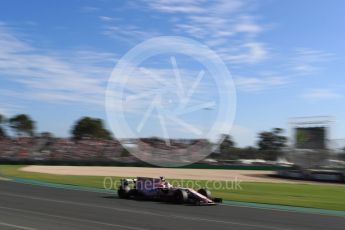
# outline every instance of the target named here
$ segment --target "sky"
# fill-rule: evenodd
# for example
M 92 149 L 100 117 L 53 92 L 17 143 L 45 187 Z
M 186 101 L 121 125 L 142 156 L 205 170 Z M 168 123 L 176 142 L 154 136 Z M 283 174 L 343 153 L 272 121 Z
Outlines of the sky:
M 37 123 L 38 131 L 49 131 L 58 136 L 68 136 L 75 121 L 83 116 L 103 118 L 110 127 L 105 104 L 106 89 L 114 68 L 125 54 L 140 43 L 158 36 L 179 36 L 191 39 L 205 45 L 220 57 L 230 72 L 236 89 L 236 111 L 232 128 L 229 132 L 239 146 L 255 145 L 258 132 L 277 127 L 285 128 L 290 136 L 289 118 L 305 116 L 332 116 L 329 138 L 334 139 L 345 138 L 345 44 L 345 30 L 343 29 L 345 2 L 341 0 L 328 1 L 298 0 L 285 1 L 271 0 L 217 0 L 213 1 L 199 0 L 173 0 L 99 1 L 77 0 L 48 1 L 38 0 L 2 0 L 0 4 L 0 113 L 8 117 L 21 113 L 29 114 Z M 149 71 L 158 75 L 165 83 L 175 78 L 173 61 L 175 57 L 182 79 L 183 89 L 191 89 L 203 67 L 183 56 L 168 54 L 151 59 L 141 64 L 141 73 L 131 73 L 131 94 L 136 95 L 151 90 L 152 82 L 143 76 Z M 181 130 L 193 131 L 198 134 L 196 127 L 202 131 L 207 131 L 216 117 L 217 108 L 205 108 L 185 118 L 183 122 L 165 120 L 171 137 L 187 137 Z M 202 103 L 214 103 L 218 106 L 221 95 L 217 94 L 214 79 L 206 69 L 191 100 L 192 107 Z M 141 98 L 136 104 L 137 111 L 126 111 L 129 127 L 138 130 L 152 98 Z M 161 116 L 152 116 L 159 122 L 149 119 L 140 128 L 141 135 L 146 136 L 163 132 Z M 176 85 L 172 83 L 166 91 L 174 93 Z M 123 112 L 114 110 L 114 114 Z M 164 100 L 170 101 L 169 95 Z

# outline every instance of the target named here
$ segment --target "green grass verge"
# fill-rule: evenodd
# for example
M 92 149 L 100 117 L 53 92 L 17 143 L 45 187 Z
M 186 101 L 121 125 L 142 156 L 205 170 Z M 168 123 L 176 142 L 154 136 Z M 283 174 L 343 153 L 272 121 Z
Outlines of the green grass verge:
M 214 196 L 221 197 L 226 200 L 272 204 L 295 206 L 301 207 L 316 208 L 332 210 L 345 211 L 345 186 L 341 185 L 325 184 L 326 185 L 316 184 L 288 184 L 266 183 L 240 182 L 240 188 L 225 182 L 213 182 L 190 180 L 168 180 L 174 184 L 179 184 L 182 186 L 208 187 Z M 96 176 L 68 176 L 39 173 L 24 172 L 19 170 L 22 166 L 14 165 L 0 165 L 0 175 L 11 177 L 16 177 L 26 179 L 32 179 L 45 182 L 80 186 L 94 188 L 103 188 L 104 177 Z M 111 177 L 117 183 L 120 177 Z

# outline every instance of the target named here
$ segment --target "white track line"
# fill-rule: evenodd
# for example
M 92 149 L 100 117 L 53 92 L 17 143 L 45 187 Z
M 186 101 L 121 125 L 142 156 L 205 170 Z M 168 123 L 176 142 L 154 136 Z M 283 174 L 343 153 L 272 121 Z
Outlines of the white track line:
M 4 226 L 16 229 L 29 230 L 36 230 L 38 229 L 23 226 L 15 225 L 16 224 L 11 224 L 3 222 L 0 222 L 0 226 Z
M 40 212 L 25 210 L 12 208 L 8 207 L 0 206 L 0 209 L 11 211 L 19 212 L 23 213 L 27 213 L 35 215 L 40 215 L 40 216 L 56 218 L 61 219 L 70 220 L 85 223 L 97 224 L 99 225 L 108 226 L 125 229 L 136 230 L 149 230 L 144 228 L 133 227 L 125 225 L 113 224 L 104 222 L 96 221 L 91 220 L 87 219 L 76 218 L 63 216 L 59 215 L 48 214 Z M 32 228 L 23 228 L 23 227 L 20 229 L 33 230 Z M 1 221 L 0 223 L 1 225 Z

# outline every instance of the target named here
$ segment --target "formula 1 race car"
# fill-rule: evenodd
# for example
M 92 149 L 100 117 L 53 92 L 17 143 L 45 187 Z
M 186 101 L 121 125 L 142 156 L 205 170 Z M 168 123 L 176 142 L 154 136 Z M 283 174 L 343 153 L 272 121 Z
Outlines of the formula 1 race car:
M 210 191 L 205 188 L 200 189 L 196 191 L 190 188 L 174 187 L 166 181 L 164 177 L 157 178 L 137 177 L 137 179 L 121 179 L 121 183 L 118 189 L 118 197 L 124 199 L 143 199 L 148 200 L 170 202 L 182 204 L 208 205 L 212 205 L 223 202 L 221 198 L 212 198 Z

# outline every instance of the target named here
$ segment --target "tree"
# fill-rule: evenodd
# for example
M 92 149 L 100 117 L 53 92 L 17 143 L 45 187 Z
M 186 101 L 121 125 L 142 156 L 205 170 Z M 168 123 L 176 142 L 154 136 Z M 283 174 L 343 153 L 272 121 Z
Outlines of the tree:
M 338 159 L 344 161 L 345 161 L 345 148 L 344 146 L 341 150 L 341 151 L 338 156 Z
M 3 125 L 5 122 L 5 117 L 4 116 L 0 114 L 0 138 L 3 137 L 7 136 L 6 135 L 5 129 L 4 129 Z
M 85 138 L 107 139 L 111 139 L 111 133 L 107 130 L 104 127 L 103 121 L 100 119 L 88 117 L 84 117 L 82 118 L 76 122 L 72 129 L 72 134 L 74 139 L 79 140 Z
M 268 131 L 259 133 L 259 137 L 258 146 L 260 150 L 280 150 L 284 147 L 286 146 L 287 139 L 285 136 L 281 135 L 284 131 L 283 129 L 279 128 L 275 128 L 271 130 L 273 131 Z
M 266 159 L 273 160 L 277 158 L 277 157 L 280 153 L 282 149 L 282 148 L 286 146 L 287 138 L 281 134 L 285 131 L 284 130 L 280 128 L 275 128 L 271 130 L 273 131 L 267 131 L 259 133 L 259 139 L 258 144 L 259 150 L 264 151 L 270 155 L 265 157 Z
M 21 115 L 17 115 L 9 119 L 9 124 L 13 131 L 17 133 L 18 136 L 28 134 L 26 135 L 33 136 L 34 134 L 35 124 L 34 122 L 28 115 L 24 114 L 19 114 Z
M 226 134 L 224 134 L 222 138 L 223 140 L 219 147 L 220 155 L 226 157 L 227 157 L 233 152 L 234 146 L 235 148 L 235 143 L 230 135 Z

